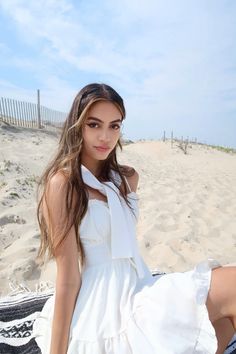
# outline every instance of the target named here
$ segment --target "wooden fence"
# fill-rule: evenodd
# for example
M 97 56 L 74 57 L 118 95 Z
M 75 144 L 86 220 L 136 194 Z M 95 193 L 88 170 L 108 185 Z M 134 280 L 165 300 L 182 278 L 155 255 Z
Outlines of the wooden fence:
M 174 137 L 173 131 L 171 131 L 171 136 L 169 140 L 166 136 L 166 131 L 164 131 L 163 136 L 162 138 L 163 142 L 171 140 L 171 148 L 175 148 L 173 147 L 176 146 L 180 148 L 184 153 L 185 154 L 187 154 L 187 149 L 188 147 L 192 147 L 191 144 L 202 144 L 198 142 L 196 137 L 191 139 L 188 137 L 184 139 L 183 135 L 181 138 L 181 139 Z
M 39 104 L 24 102 L 12 99 L 0 97 L 0 121 L 4 121 L 6 123 L 23 127 L 44 129 L 49 130 L 55 130 L 62 127 L 63 123 L 66 118 L 66 113 L 50 109 L 46 107 Z

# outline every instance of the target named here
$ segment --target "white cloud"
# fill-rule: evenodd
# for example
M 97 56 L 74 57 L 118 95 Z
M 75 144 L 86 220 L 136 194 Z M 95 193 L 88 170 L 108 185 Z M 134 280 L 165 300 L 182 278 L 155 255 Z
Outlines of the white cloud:
M 126 0 L 103 2 L 78 2 L 58 0 L 43 1 L 9 0 L 0 2 L 3 12 L 13 20 L 20 38 L 39 55 L 36 59 L 19 56 L 9 60 L 12 66 L 29 70 L 41 85 L 45 93 L 44 100 L 50 97 L 50 102 L 60 107 L 67 107 L 65 96 L 70 101 L 75 91 L 76 82 L 70 81 L 73 76 L 77 77 L 80 84 L 93 77 L 114 86 L 125 97 L 132 120 L 140 116 L 141 120 L 147 119 L 151 126 L 157 116 L 166 119 L 159 124 L 181 125 L 181 119 L 189 120 L 189 125 L 197 126 L 204 120 L 218 112 L 225 112 L 235 110 L 235 69 L 227 70 L 234 66 L 235 50 L 233 46 L 236 30 L 234 26 L 232 11 L 226 8 L 225 2 L 206 2 L 202 0 L 193 3 L 183 0 L 176 2 L 172 0 L 158 1 Z
M 36 92 L 35 92 L 32 90 L 28 90 L 18 86 L 6 80 L 2 80 L 1 78 L 0 83 L 0 97 L 16 99 L 23 101 L 32 102 L 32 103 L 36 102 Z

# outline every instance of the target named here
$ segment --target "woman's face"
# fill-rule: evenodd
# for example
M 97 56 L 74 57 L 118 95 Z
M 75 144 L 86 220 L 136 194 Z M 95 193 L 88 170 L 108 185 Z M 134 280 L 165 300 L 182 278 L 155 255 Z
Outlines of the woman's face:
M 122 116 L 120 111 L 113 103 L 106 101 L 98 101 L 93 104 L 87 113 L 87 117 L 84 123 L 83 128 L 83 144 L 82 151 L 83 157 L 91 158 L 97 160 L 105 160 L 113 149 L 114 149 L 120 136 L 120 132 L 122 120 Z

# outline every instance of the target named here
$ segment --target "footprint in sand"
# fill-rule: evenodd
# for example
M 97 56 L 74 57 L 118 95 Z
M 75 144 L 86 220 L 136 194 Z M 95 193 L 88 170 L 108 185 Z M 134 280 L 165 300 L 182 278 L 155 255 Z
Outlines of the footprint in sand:
M 17 215 L 11 214 L 13 215 L 7 215 L 0 218 L 0 226 L 2 226 L 6 225 L 10 223 L 25 224 L 26 222 L 26 220 L 22 218 L 21 218 Z
M 33 248 L 29 249 L 29 252 L 34 252 L 38 249 L 35 247 L 31 247 Z
M 11 246 L 14 241 L 18 238 L 20 237 L 16 235 L 15 234 L 15 233 L 11 231 L 10 233 L 6 234 L 2 233 L 2 231 L 0 228 L 0 236 L 1 234 L 0 241 L 0 250 L 6 249 Z
M 29 260 L 29 261 L 23 272 L 23 279 L 26 280 L 36 280 L 40 278 L 41 270 L 40 271 L 39 267 L 34 260 Z

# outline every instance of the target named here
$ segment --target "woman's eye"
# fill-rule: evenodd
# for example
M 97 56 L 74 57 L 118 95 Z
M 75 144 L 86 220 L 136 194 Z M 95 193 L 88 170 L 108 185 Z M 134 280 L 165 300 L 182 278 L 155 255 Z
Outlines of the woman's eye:
M 89 123 L 88 126 L 92 128 L 93 128 L 99 124 L 95 123 Z
M 90 124 L 86 124 L 91 128 L 96 128 L 94 127 L 98 126 L 100 125 L 98 123 L 88 123 Z M 111 129 L 118 130 L 120 129 L 120 125 L 116 124 L 113 124 L 111 127 L 113 128 Z
M 115 124 L 111 126 L 113 127 L 112 128 L 116 130 L 120 129 L 120 125 L 116 124 Z

